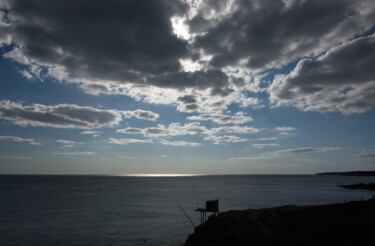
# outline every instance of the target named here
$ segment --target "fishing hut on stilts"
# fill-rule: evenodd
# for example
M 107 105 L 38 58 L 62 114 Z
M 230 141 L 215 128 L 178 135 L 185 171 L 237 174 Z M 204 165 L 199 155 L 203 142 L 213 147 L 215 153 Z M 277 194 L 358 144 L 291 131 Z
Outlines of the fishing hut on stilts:
M 210 201 L 206 201 L 206 205 L 205 208 L 198 208 L 194 211 L 199 212 L 200 212 L 201 220 L 201 224 L 205 222 L 207 219 L 207 212 L 214 213 L 216 216 L 219 212 L 219 200 L 208 200 Z
M 196 212 L 200 212 L 201 220 L 201 224 L 203 224 L 207 219 L 207 212 L 213 213 L 216 215 L 218 215 L 219 211 L 219 200 L 208 200 L 210 201 L 206 201 L 206 205 L 205 208 L 199 208 L 195 209 Z M 183 208 L 178 202 L 177 204 L 178 206 L 183 212 L 195 229 L 196 227 L 192 220 L 191 219 Z

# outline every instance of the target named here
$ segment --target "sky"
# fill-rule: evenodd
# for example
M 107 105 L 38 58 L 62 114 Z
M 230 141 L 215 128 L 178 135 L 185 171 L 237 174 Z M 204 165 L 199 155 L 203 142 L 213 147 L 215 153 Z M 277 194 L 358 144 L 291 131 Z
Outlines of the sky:
M 97 0 L 56 1 L 46 0 L 0 0 L 0 174 L 105 174 L 116 175 L 139 174 L 307 174 L 330 171 L 375 170 L 375 2 L 371 0 L 130 0 L 101 1 Z

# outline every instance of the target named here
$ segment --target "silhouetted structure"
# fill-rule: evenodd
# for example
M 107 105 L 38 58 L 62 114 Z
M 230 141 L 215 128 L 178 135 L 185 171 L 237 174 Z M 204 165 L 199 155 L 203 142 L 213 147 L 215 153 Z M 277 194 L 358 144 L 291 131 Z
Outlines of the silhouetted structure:
M 219 200 L 208 200 L 210 201 L 206 201 L 206 205 L 205 208 L 198 208 L 194 211 L 200 212 L 201 218 L 201 224 L 207 220 L 207 212 L 212 212 L 210 213 L 218 214 L 219 210 Z

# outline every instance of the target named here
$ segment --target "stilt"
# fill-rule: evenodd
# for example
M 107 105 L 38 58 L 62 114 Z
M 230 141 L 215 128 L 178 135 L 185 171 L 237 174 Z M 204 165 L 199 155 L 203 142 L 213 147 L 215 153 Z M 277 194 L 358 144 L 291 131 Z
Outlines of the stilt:
M 206 201 L 206 207 L 204 208 L 198 208 L 194 211 L 199 212 L 200 212 L 201 222 L 202 225 L 207 219 L 207 212 L 212 212 L 210 213 L 218 214 L 219 210 L 218 200 L 212 200 L 210 201 Z

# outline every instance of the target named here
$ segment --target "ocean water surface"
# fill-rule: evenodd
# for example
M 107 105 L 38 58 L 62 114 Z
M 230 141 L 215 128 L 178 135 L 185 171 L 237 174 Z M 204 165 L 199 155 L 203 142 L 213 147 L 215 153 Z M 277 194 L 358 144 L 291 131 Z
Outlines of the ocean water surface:
M 374 192 L 363 190 L 346 190 L 336 185 L 375 182 L 374 177 L 323 176 L 309 175 L 249 175 L 215 176 L 157 177 L 88 176 L 66 176 L 0 175 L 0 245 L 135 245 L 181 245 L 194 230 L 193 226 L 179 208 L 177 202 L 183 207 L 195 225 L 200 224 L 200 214 L 193 211 L 198 207 L 203 207 L 206 200 L 219 199 L 220 211 L 270 207 L 289 204 L 302 205 L 324 204 L 372 198 Z

